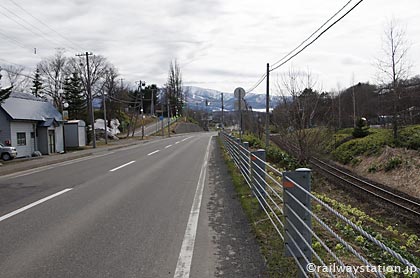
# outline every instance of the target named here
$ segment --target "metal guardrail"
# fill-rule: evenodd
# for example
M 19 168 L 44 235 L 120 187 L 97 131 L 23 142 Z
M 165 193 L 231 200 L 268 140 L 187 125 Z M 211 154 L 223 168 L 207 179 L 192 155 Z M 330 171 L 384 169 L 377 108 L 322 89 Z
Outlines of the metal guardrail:
M 256 198 L 261 208 L 267 216 L 284 244 L 285 256 L 291 256 L 295 261 L 298 268 L 298 277 L 378 277 L 385 278 L 389 272 L 400 273 L 406 277 L 420 277 L 420 269 L 407 259 L 358 225 L 313 194 L 311 190 L 311 170 L 304 168 L 289 172 L 281 172 L 265 161 L 265 150 L 250 151 L 248 142 L 243 142 L 223 131 L 219 135 L 225 148 Z M 375 265 L 362 254 L 360 247 L 353 243 L 346 241 L 332 226 L 328 224 L 324 217 L 311 209 L 311 204 L 316 204 L 331 215 L 361 236 L 400 263 L 394 266 Z M 345 257 L 333 247 L 332 243 L 341 245 L 343 249 L 347 250 L 348 255 Z M 319 244 L 318 248 L 314 248 L 312 243 L 313 239 Z M 316 225 L 318 229 L 314 229 L 312 225 Z

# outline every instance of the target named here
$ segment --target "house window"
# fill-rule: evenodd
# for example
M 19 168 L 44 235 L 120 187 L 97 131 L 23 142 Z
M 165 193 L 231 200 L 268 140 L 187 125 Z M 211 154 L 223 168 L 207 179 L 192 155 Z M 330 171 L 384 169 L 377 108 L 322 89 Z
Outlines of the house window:
M 18 132 L 17 135 L 17 145 L 20 146 L 26 146 L 26 133 L 22 132 Z

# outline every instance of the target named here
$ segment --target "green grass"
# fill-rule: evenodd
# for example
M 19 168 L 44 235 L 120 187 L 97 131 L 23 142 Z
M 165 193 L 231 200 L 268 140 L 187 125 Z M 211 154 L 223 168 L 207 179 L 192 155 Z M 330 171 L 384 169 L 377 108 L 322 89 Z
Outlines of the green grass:
M 227 153 L 224 149 L 219 137 L 218 142 L 222 149 L 224 158 L 231 176 L 236 191 L 244 211 L 251 225 L 256 238 L 259 243 L 262 254 L 266 260 L 269 276 L 274 278 L 281 277 L 296 277 L 297 270 L 294 261 L 290 258 L 284 257 L 284 246 L 283 242 L 265 213 L 259 206 L 257 199 L 253 196 L 251 191 L 244 179 Z
M 412 126 L 406 127 L 402 129 L 401 130 L 399 134 L 399 139 L 397 143 L 399 145 L 402 147 L 405 147 L 409 149 L 419 150 L 420 148 L 420 125 L 415 125 L 417 126 Z
M 364 155 L 372 155 L 379 154 L 383 147 L 387 145 L 391 145 L 393 141 L 392 135 L 392 131 L 387 129 L 370 129 L 370 134 L 363 138 L 358 138 L 350 140 L 336 147 L 332 152 L 333 157 L 340 162 L 344 164 L 347 164 L 353 161 L 357 156 Z
M 419 236 L 415 233 L 411 233 L 404 228 L 397 225 L 393 225 L 387 224 L 381 220 L 371 216 L 360 209 L 347 204 L 342 203 L 333 198 L 324 194 L 313 193 L 320 199 L 342 214 L 371 235 L 382 242 L 391 249 L 398 253 L 415 265 L 420 266 L 420 261 Z M 394 265 L 404 267 L 400 262 L 368 239 L 362 236 L 350 226 L 343 222 L 339 221 L 334 217 L 331 217 L 318 205 L 313 208 L 317 214 L 322 216 L 323 220 L 348 242 L 359 252 L 373 263 L 379 265 Z M 348 251 L 343 249 L 340 255 L 346 261 L 353 256 Z M 330 245 L 331 248 L 336 244 L 334 240 Z M 420 277 L 415 275 L 407 275 L 406 277 Z M 401 277 L 399 276 L 385 276 L 388 277 Z M 313 245 L 317 245 L 315 240 Z M 318 225 L 314 226 L 318 229 Z M 316 232 L 321 232 L 321 229 Z
M 276 167 L 280 169 L 287 170 L 298 168 L 297 160 L 285 152 L 276 145 L 270 143 L 269 147 L 266 151 L 266 160 L 270 163 L 275 164 Z M 254 134 L 244 134 L 242 140 L 244 142 L 248 142 L 250 149 L 261 149 L 265 148 L 265 143 L 261 140 Z
M 343 129 L 335 133 L 333 138 L 330 142 L 328 148 L 331 152 L 334 159 L 344 164 L 348 164 L 354 161 L 358 156 L 365 155 L 367 156 L 379 154 L 385 146 L 396 147 L 401 147 L 416 150 L 420 150 L 420 125 L 404 127 L 399 130 L 399 136 L 397 142 L 393 138 L 392 129 L 373 128 L 369 129 L 369 135 L 363 138 L 352 138 L 352 128 Z

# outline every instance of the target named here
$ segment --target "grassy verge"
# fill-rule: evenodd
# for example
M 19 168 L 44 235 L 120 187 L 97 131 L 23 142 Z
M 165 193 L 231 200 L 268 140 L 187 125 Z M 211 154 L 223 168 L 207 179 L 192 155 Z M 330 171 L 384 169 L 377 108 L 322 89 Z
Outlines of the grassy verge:
M 283 256 L 284 252 L 284 247 L 283 242 L 275 230 L 269 219 L 262 209 L 260 209 L 257 199 L 253 196 L 251 191 L 237 168 L 225 150 L 219 138 L 218 142 L 222 149 L 224 159 L 227 165 L 230 174 L 232 178 L 233 184 L 245 213 L 246 214 L 258 241 L 268 269 L 269 277 L 296 277 L 296 268 L 293 259 L 289 258 Z
M 409 226 L 379 209 L 372 202 L 362 202 L 355 198 L 349 198 L 349 193 L 329 183 L 317 175 L 313 175 L 313 194 L 360 227 L 411 262 L 420 267 L 420 234 L 418 228 Z M 241 175 L 227 153 L 223 152 L 236 190 L 258 240 L 263 254 L 267 261 L 270 277 L 295 277 L 296 272 L 294 262 L 282 256 L 284 252 L 283 243 L 263 211 L 259 208 L 258 203 Z M 375 265 L 390 266 L 403 266 L 400 262 L 365 238 L 350 226 L 339 220 L 313 200 L 312 206 L 313 210 L 334 232 L 338 234 L 356 250 Z M 344 246 L 314 220 L 313 225 L 314 230 L 331 250 L 335 252 L 346 265 L 361 265 L 360 260 L 346 250 Z M 334 263 L 334 259 L 322 248 L 320 242 L 313 238 L 313 247 L 327 264 Z M 288 157 L 277 151 L 273 153 L 277 160 L 275 165 L 292 166 Z M 394 273 L 387 273 L 386 278 L 403 277 L 420 277 L 417 275 L 402 275 Z M 245 138 L 250 144 L 258 148 L 260 142 L 253 137 Z
M 352 131 L 354 129 L 349 128 L 338 131 L 334 136 L 328 147 L 328 151 L 332 153 L 332 157 L 339 162 L 345 164 L 357 164 L 360 155 L 370 156 L 379 154 L 386 145 L 392 148 L 405 148 L 415 150 L 420 150 L 420 126 L 407 126 L 409 127 L 404 127 L 399 130 L 399 137 L 396 142 L 393 138 L 391 129 L 375 128 L 370 128 L 368 136 L 361 138 L 352 138 Z

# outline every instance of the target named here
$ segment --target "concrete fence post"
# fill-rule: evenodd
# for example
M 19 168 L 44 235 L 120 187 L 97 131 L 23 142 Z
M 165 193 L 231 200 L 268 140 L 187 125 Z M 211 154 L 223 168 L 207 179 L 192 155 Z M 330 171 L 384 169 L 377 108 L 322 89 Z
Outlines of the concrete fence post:
M 307 208 L 311 211 L 310 196 L 305 191 L 299 188 L 289 180 L 287 178 L 292 180 L 304 189 L 309 192 L 311 191 L 311 170 L 306 168 L 300 168 L 292 172 L 283 172 L 283 197 L 284 201 L 285 231 L 285 240 L 284 245 L 289 247 L 297 258 L 302 268 L 306 270 L 306 261 L 299 250 L 299 248 L 310 263 L 312 260 L 312 252 L 301 238 L 298 233 L 300 233 L 309 245 L 312 245 L 312 238 L 311 234 L 305 226 L 299 221 L 298 216 L 311 229 L 311 215 L 296 201 L 288 194 L 295 196 L 294 197 L 298 200 Z M 291 257 L 292 253 L 285 247 L 285 256 Z M 299 273 L 298 277 L 305 277 L 305 273 L 301 273 L 299 269 Z M 299 245 L 297 246 L 294 244 L 291 238 Z M 296 229 L 289 223 L 292 222 Z M 296 215 L 290 211 L 294 210 Z
M 265 170 L 266 168 L 265 164 L 266 160 L 266 151 L 263 149 L 259 149 L 259 150 L 251 152 L 251 183 L 253 186 L 253 191 L 256 197 L 260 199 L 261 197 L 265 198 L 265 194 L 264 190 L 266 190 L 265 178 L 266 172 Z M 260 194 L 257 193 L 259 192 Z

